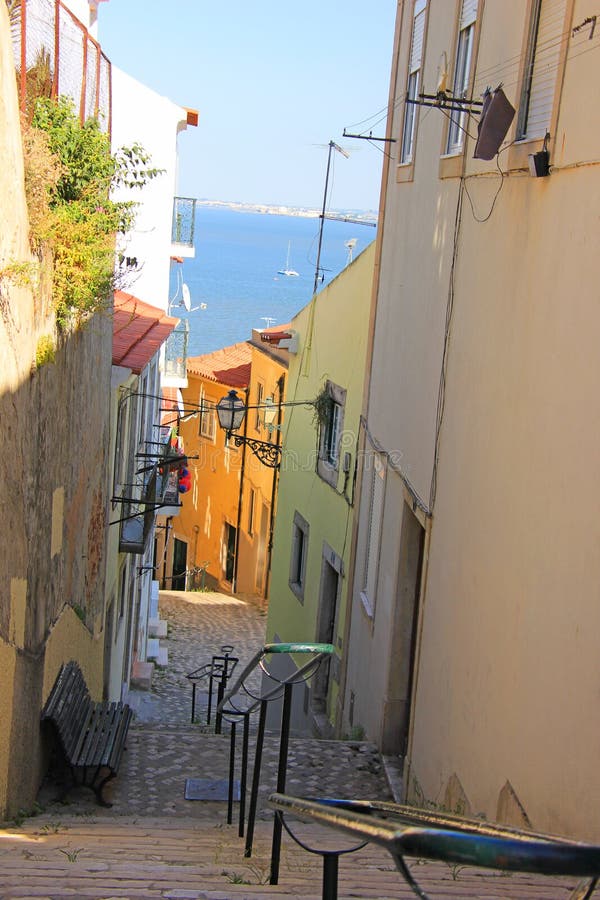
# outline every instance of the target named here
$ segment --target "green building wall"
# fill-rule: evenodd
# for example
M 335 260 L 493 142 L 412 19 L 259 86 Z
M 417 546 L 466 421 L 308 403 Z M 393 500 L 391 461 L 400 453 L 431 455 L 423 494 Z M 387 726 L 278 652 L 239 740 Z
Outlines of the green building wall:
M 323 692 L 323 671 L 304 690 L 296 689 L 292 726 L 298 732 L 317 731 L 324 736 L 331 735 L 335 717 L 346 610 L 346 596 L 354 507 L 353 489 L 362 402 L 375 247 L 374 241 L 292 320 L 291 326 L 299 335 L 298 353 L 290 356 L 287 403 L 313 399 L 321 395 L 328 382 L 345 391 L 343 420 L 340 438 L 338 471 L 319 474 L 319 425 L 314 406 L 292 405 L 287 407 L 283 435 L 283 450 L 274 535 L 270 597 L 266 640 L 297 641 L 323 640 L 323 616 L 329 566 L 337 573 L 337 594 L 332 639 L 336 657 L 330 661 L 326 699 L 317 702 L 316 692 Z M 290 584 L 296 522 L 308 529 L 306 564 L 302 588 Z M 289 675 L 295 669 L 292 661 L 283 659 L 276 661 L 278 675 Z M 298 658 L 298 667 L 307 660 Z

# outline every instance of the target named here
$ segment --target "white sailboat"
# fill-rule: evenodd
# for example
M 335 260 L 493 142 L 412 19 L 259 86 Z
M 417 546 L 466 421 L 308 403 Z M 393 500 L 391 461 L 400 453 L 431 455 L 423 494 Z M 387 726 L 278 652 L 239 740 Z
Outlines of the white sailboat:
M 291 242 L 288 242 L 288 246 L 286 262 L 285 269 L 281 270 L 278 270 L 278 274 L 288 276 L 299 276 L 298 272 L 290 268 L 290 248 Z

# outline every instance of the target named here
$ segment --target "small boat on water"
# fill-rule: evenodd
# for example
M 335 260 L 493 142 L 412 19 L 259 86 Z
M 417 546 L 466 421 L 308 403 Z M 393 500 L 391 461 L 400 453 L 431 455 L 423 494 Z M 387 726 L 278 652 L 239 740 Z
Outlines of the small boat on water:
M 288 246 L 286 262 L 284 270 L 278 270 L 278 274 L 286 276 L 294 276 L 298 277 L 299 273 L 295 270 L 290 268 L 290 246 L 291 242 L 288 242 Z

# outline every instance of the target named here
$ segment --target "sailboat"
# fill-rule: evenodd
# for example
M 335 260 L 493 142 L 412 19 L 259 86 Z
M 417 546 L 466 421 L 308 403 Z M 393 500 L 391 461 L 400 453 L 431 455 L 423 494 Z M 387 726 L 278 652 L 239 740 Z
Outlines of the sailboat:
M 285 269 L 281 270 L 278 270 L 278 274 L 288 276 L 299 276 L 298 272 L 290 268 L 290 248 L 291 242 L 288 242 L 288 246 L 286 262 Z

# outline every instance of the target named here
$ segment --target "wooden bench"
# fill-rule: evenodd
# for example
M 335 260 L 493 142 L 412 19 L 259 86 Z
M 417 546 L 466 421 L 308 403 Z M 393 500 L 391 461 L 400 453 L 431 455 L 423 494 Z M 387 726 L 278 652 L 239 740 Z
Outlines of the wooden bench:
M 74 783 L 86 786 L 93 790 L 100 805 L 107 807 L 112 805 L 103 798 L 103 789 L 107 782 L 117 774 L 132 714 L 130 707 L 120 702 L 95 702 L 91 699 L 81 670 L 74 660 L 63 665 L 41 714 L 42 723 L 50 723 L 66 766 L 70 771 Z

